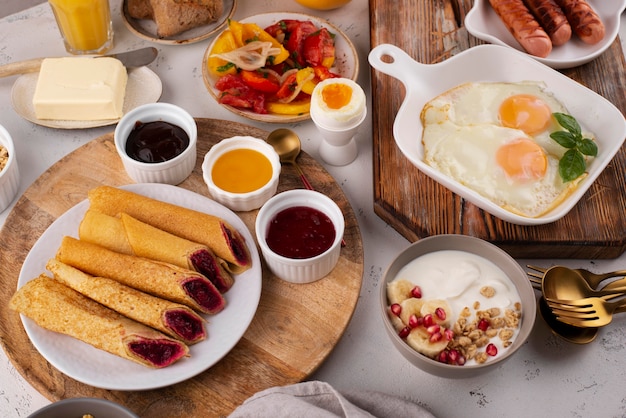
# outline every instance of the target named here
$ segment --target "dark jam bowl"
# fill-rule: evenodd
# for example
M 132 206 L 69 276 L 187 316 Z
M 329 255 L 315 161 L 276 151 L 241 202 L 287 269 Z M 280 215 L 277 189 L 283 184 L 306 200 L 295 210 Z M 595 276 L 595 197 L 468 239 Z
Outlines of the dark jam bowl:
M 345 226 L 343 214 L 338 206 L 333 200 L 318 192 L 304 189 L 298 189 L 283 192 L 276 195 L 266 202 L 260 209 L 256 219 L 255 228 L 256 235 L 264 260 L 272 273 L 283 280 L 294 283 L 309 283 L 323 278 L 329 274 L 338 263 Z M 267 239 L 271 224 L 280 213 L 295 208 L 307 208 L 311 214 L 320 212 L 331 221 L 334 228 L 334 238 L 329 248 L 319 254 L 306 258 L 292 258 L 281 255 L 271 249 L 268 243 Z
M 195 167 L 197 156 L 196 146 L 197 140 L 197 126 L 192 116 L 185 110 L 175 105 L 167 103 L 152 103 L 140 106 L 132 110 L 123 116 L 115 129 L 114 138 L 116 149 L 130 178 L 138 183 L 162 183 L 176 185 L 185 180 L 191 173 Z M 180 152 L 172 158 L 161 162 L 147 162 L 139 161 L 128 154 L 127 149 L 127 142 L 132 133 L 138 126 L 152 123 L 153 122 L 164 122 L 182 129 L 188 138 L 188 145 Z
M 123 406 L 108 400 L 96 398 L 71 398 L 59 401 L 42 408 L 27 417 L 30 418 L 56 418 L 79 417 L 89 414 L 96 418 L 103 417 L 130 418 L 139 418 L 139 416 Z

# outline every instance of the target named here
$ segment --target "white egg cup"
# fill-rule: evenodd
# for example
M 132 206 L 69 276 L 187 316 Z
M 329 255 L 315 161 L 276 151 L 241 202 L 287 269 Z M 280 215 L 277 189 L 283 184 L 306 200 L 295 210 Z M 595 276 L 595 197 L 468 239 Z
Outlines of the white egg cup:
M 367 109 L 365 109 L 360 119 L 352 125 L 340 128 L 332 128 L 325 126 L 315 119 L 312 113 L 311 117 L 317 128 L 323 137 L 319 147 L 319 152 L 322 159 L 327 163 L 334 166 L 343 166 L 352 163 L 356 158 L 358 154 L 358 149 L 356 141 L 356 135 L 367 115 Z

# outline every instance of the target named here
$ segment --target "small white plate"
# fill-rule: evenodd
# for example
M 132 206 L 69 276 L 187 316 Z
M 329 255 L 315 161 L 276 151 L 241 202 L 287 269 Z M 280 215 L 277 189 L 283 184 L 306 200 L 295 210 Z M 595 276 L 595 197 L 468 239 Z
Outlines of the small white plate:
M 117 123 L 120 119 L 111 119 L 87 121 L 53 120 L 43 120 L 36 117 L 33 100 L 39 73 L 35 72 L 20 76 L 15 82 L 12 88 L 11 97 L 13 108 L 23 118 L 33 123 L 43 126 L 60 129 L 84 129 L 112 125 Z M 157 102 L 162 95 L 162 83 L 158 75 L 146 67 L 128 69 L 128 79 L 123 107 L 124 114 L 140 105 Z
M 123 20 L 127 27 L 132 33 L 141 38 L 146 40 L 165 45 L 183 45 L 198 42 L 209 38 L 227 24 L 228 19 L 231 19 L 236 10 L 237 0 L 224 0 L 224 7 L 222 15 L 214 22 L 194 28 L 170 37 L 161 38 L 157 36 L 157 27 L 155 21 L 148 19 L 136 19 L 130 16 L 128 9 L 128 0 L 124 0 L 122 8 L 122 14 Z
M 537 225 L 551 223 L 566 215 L 582 197 L 620 149 L 626 137 L 626 122 L 621 112 L 611 103 L 600 95 L 562 74 L 511 48 L 495 45 L 482 45 L 471 48 L 441 63 L 428 65 L 417 62 L 401 49 L 389 44 L 383 44 L 374 48 L 369 55 L 369 61 L 372 67 L 401 81 L 406 89 L 406 96 L 395 118 L 393 133 L 396 143 L 404 155 L 421 171 L 441 184 L 482 209 L 510 223 L 521 225 Z M 442 174 L 425 163 L 422 139 L 423 128 L 419 116 L 426 102 L 452 88 L 467 82 L 519 82 L 524 81 L 540 81 L 545 83 L 547 91 L 563 104 L 569 113 L 577 119 L 585 131 L 594 132 L 599 154 L 587 167 L 588 175 L 570 195 L 558 206 L 543 216 L 532 218 L 525 217 L 509 212 L 466 186 Z
M 335 37 L 335 65 L 331 71 L 342 76 L 356 81 L 359 69 L 359 63 L 356 49 L 346 34 L 337 27 L 325 20 L 314 16 L 300 13 L 284 13 L 277 12 L 255 15 L 241 20 L 241 23 L 256 23 L 263 29 L 279 21 L 288 19 L 313 22 L 319 28 L 326 27 Z M 292 115 L 260 114 L 240 109 L 227 105 L 221 105 L 229 111 L 252 120 L 271 123 L 287 123 L 301 121 L 310 119 L 310 114 Z M 217 101 L 220 93 L 215 87 L 216 80 L 208 72 L 207 62 L 217 37 L 206 49 L 203 59 L 202 68 L 205 85 L 213 98 Z
M 250 251 L 252 267 L 236 277 L 234 285 L 225 295 L 227 302 L 226 309 L 215 315 L 203 315 L 207 321 L 208 338 L 190 347 L 190 356 L 162 369 L 152 369 L 97 349 L 74 338 L 43 329 L 22 315 L 22 321 L 27 334 L 35 347 L 46 360 L 61 372 L 78 381 L 96 387 L 111 390 L 148 390 L 167 386 L 183 381 L 203 372 L 223 358 L 237 343 L 246 331 L 256 312 L 261 294 L 262 272 L 259 255 L 252 235 L 242 220 L 233 212 L 213 200 L 179 187 L 155 183 L 151 184 L 131 184 L 121 188 L 137 193 L 223 218 L 241 233 Z M 63 237 L 67 235 L 77 237 L 79 224 L 90 204 L 86 199 L 61 215 L 39 238 L 25 259 L 18 280 L 18 288 L 46 271 L 45 266 L 48 260 L 54 257 Z
M 578 39 L 575 33 L 572 33 L 572 37 L 566 44 L 553 48 L 550 54 L 545 59 L 528 54 L 531 57 L 553 68 L 558 69 L 570 68 L 584 64 L 594 59 L 604 52 L 613 42 L 618 34 L 620 23 L 620 15 L 626 8 L 626 0 L 587 0 L 603 22 L 605 26 L 605 38 L 595 45 L 588 45 Z M 464 24 L 470 34 L 484 41 L 513 48 L 525 53 L 524 49 L 518 43 L 492 8 L 488 0 L 475 0 L 473 7 L 465 18 Z

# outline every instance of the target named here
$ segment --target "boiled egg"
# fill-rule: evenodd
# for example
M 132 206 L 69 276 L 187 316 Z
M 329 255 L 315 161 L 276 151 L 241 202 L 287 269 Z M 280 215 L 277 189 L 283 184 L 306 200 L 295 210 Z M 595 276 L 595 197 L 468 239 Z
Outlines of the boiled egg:
M 550 133 L 562 129 L 551 114 L 557 112 L 567 113 L 565 107 L 551 95 L 546 93 L 541 83 L 522 83 L 467 83 L 445 92 L 426 104 L 420 115 L 424 126 L 422 141 L 424 145 L 425 162 L 442 173 L 452 178 L 509 211 L 525 216 L 534 217 L 544 214 L 560 203 L 576 186 L 578 181 L 564 183 L 558 172 L 559 160 L 567 150 L 550 138 Z
M 344 78 L 329 78 L 318 83 L 312 92 L 311 99 L 310 114 L 315 123 L 325 128 L 333 130 L 348 129 L 353 127 L 361 122 L 366 112 L 366 97 L 364 91 L 357 83 L 350 79 Z

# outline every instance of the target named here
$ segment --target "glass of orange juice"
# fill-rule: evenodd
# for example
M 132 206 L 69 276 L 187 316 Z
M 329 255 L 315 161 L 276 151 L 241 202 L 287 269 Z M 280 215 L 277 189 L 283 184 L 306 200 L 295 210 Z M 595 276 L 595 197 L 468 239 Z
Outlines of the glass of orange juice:
M 53 12 L 67 51 L 72 54 L 80 55 L 85 54 L 102 54 L 113 47 L 113 34 L 109 1 L 105 0 L 48 0 Z

